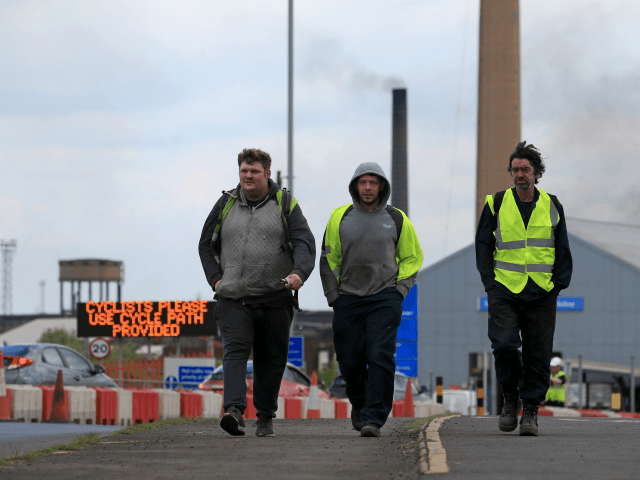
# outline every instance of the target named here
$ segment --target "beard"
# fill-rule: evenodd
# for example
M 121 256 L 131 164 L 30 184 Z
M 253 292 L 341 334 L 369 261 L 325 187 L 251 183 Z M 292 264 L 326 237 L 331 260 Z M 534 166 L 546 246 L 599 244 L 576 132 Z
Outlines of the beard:
M 379 195 L 375 197 L 370 201 L 368 201 L 364 200 L 362 196 L 360 196 L 360 203 L 368 206 L 372 205 L 379 201 L 380 197 Z

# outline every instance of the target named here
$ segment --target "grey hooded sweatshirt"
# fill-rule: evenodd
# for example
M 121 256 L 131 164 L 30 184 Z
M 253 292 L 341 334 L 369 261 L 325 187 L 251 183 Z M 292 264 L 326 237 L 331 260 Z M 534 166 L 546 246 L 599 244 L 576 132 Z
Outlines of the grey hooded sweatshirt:
M 396 248 L 403 228 L 409 228 L 412 235 L 411 239 L 419 247 L 415 233 L 407 217 L 391 206 L 387 205 L 391 190 L 391 186 L 389 180 L 380 166 L 372 161 L 358 165 L 349 184 L 349 191 L 354 203 L 346 209 L 340 222 L 339 233 L 342 250 L 342 261 L 340 267 L 340 277 L 338 281 L 327 260 L 327 247 L 333 241 L 324 236 L 320 261 L 320 273 L 325 295 L 330 307 L 340 294 L 360 296 L 371 296 L 391 287 L 396 287 L 404 297 L 416 282 L 419 265 L 410 277 L 397 282 L 399 267 L 396 258 Z M 359 178 L 364 174 L 375 175 L 383 179 L 387 183 L 380 195 L 380 204 L 371 212 L 367 212 L 361 204 L 356 183 Z M 420 250 L 420 265 L 422 262 L 422 255 Z

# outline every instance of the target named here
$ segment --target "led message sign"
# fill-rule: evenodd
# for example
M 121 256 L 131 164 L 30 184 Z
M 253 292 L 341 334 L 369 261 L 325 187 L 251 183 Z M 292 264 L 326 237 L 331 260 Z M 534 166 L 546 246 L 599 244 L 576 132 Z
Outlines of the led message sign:
M 215 302 L 201 301 L 154 301 L 89 302 L 77 304 L 77 337 L 111 337 L 115 338 L 136 337 L 212 336 L 217 334 L 217 327 L 213 315 Z

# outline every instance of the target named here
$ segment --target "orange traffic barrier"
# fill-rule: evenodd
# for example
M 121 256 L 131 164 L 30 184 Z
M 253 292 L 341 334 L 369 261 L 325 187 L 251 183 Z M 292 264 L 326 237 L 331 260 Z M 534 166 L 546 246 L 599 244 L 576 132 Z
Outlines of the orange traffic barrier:
M 597 410 L 581 409 L 577 409 L 578 413 L 579 411 L 581 415 L 581 417 L 601 417 L 605 418 L 609 416 L 607 415 L 601 411 Z
M 129 388 L 128 390 L 132 392 L 132 424 L 147 423 L 157 421 L 159 418 L 159 394 L 153 390 Z
M 392 411 L 393 417 L 402 417 L 403 415 L 404 405 L 404 401 L 400 400 L 394 400 L 393 403 Z
M 203 402 L 203 396 L 192 391 L 182 390 L 177 390 L 180 395 L 180 416 L 183 418 L 197 418 L 202 416 Z
M 402 416 L 405 417 L 415 417 L 415 411 L 413 397 L 412 387 L 412 383 L 410 379 L 407 379 L 407 386 L 404 399 L 403 409 Z
M 285 419 L 302 419 L 303 404 L 302 399 L 298 397 L 285 397 Z
M 253 419 L 257 418 L 257 411 L 253 403 L 253 394 L 246 393 L 248 394 L 246 395 L 247 405 L 243 416 L 244 416 L 245 419 Z
M 334 399 L 335 409 L 335 418 L 348 418 L 348 403 L 337 399 Z
M 116 425 L 118 416 L 118 396 L 117 391 L 106 387 L 92 387 L 96 392 L 96 425 Z
M 554 416 L 554 415 L 553 411 L 547 408 L 541 406 L 540 408 L 539 406 L 538 415 L 539 417 L 548 416 Z
M 63 379 L 62 370 L 58 370 L 58 373 L 51 406 L 49 421 L 54 422 L 68 422 L 70 417 L 69 414 L 68 394 L 65 402 L 65 393 L 63 383 Z
M 0 420 L 11 420 L 11 390 L 6 388 L 5 382 L 4 371 L 4 363 L 2 350 L 0 350 Z

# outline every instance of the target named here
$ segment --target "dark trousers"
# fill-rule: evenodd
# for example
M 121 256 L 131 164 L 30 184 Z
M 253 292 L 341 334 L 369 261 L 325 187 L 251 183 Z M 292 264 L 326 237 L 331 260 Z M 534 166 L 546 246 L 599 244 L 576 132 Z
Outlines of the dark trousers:
M 549 386 L 550 372 L 550 363 L 553 346 L 556 316 L 557 295 L 553 293 L 532 301 L 523 301 L 510 295 L 497 287 L 488 291 L 488 332 L 495 360 L 496 379 L 501 384 L 504 392 L 515 392 L 521 379 L 523 383 L 520 395 L 525 404 L 538 405 L 544 401 Z M 522 354 L 518 351 L 522 347 Z
M 274 417 L 277 410 L 277 401 L 281 382 L 286 366 L 288 356 L 289 336 L 293 313 L 293 307 L 245 306 L 238 302 L 226 299 L 218 299 L 217 308 L 217 322 L 222 335 L 224 351 L 223 359 L 224 379 L 224 406 L 225 412 L 232 405 L 238 407 L 243 413 L 247 406 L 246 395 L 247 391 L 246 380 L 247 362 L 253 347 L 253 402 L 258 414 Z
M 347 395 L 354 409 L 360 409 L 362 423 L 373 423 L 383 427 L 392 408 L 394 387 L 396 338 L 402 315 L 403 296 L 393 287 L 372 296 L 362 297 L 347 295 L 340 295 L 333 305 L 334 311 L 333 326 L 335 350 L 341 373 L 346 383 Z

